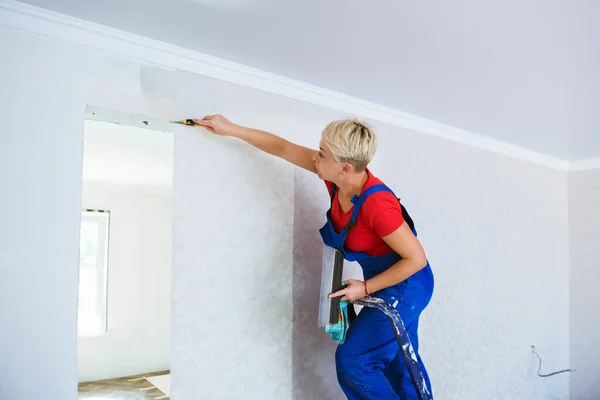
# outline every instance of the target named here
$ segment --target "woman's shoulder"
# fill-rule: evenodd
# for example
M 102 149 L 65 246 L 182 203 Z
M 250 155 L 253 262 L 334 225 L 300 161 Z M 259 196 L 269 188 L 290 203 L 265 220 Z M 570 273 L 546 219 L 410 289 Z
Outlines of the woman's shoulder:
M 393 192 L 386 190 L 382 190 L 371 194 L 364 202 L 362 209 L 363 217 L 368 223 L 370 227 L 376 231 L 381 237 L 385 236 L 396 230 L 404 221 L 403 215 L 399 201 Z M 368 180 L 368 186 L 379 185 L 385 185 L 385 182 L 374 176 Z
M 390 201 L 393 203 L 398 203 L 398 200 L 392 189 L 387 185 L 380 179 L 374 175 L 368 170 L 369 175 L 369 179 L 367 181 L 365 186 L 365 190 L 372 186 L 379 185 L 383 185 L 393 191 L 381 190 L 371 194 L 364 202 L 371 202 L 381 200 L 386 201 Z

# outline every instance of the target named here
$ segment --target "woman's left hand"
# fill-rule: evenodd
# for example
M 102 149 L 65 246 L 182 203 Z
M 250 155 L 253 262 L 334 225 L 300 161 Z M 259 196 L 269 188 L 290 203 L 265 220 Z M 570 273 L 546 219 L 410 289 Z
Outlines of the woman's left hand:
M 336 298 L 334 297 L 344 296 L 340 299 L 343 301 L 348 301 L 352 302 L 361 299 L 367 295 L 364 284 L 364 281 L 356 280 L 348 280 L 343 283 L 347 286 L 336 292 L 329 295 L 330 298 Z

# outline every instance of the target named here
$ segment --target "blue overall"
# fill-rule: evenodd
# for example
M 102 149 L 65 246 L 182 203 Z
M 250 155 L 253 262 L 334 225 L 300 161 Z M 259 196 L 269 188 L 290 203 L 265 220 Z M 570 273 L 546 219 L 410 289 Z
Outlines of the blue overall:
M 410 378 L 390 321 L 386 315 L 378 309 L 364 307 L 351 324 L 344 343 L 339 345 L 336 352 L 336 367 L 339 384 L 349 400 L 369 400 L 418 399 L 417 393 Z M 433 274 L 428 262 L 425 268 L 400 283 L 371 294 L 382 299 L 395 306 L 403 321 L 422 370 L 428 389 L 431 394 L 431 384 L 425 368 L 418 352 L 418 322 L 420 314 L 428 304 L 432 296 L 434 284 Z M 327 213 L 327 223 L 319 230 L 325 244 L 342 252 L 348 261 L 356 261 L 361 265 L 365 281 L 370 279 L 389 268 L 402 258 L 395 251 L 379 256 L 373 256 L 360 252 L 351 252 L 344 248 L 344 242 L 349 231 L 356 222 L 361 206 L 369 195 L 384 190 L 393 193 L 387 186 L 379 184 L 368 188 L 359 196 L 352 197 L 353 209 L 349 222 L 338 234 L 331 223 L 331 207 Z M 333 202 L 336 189 L 334 185 L 331 196 Z M 415 237 L 417 231 L 411 226 Z

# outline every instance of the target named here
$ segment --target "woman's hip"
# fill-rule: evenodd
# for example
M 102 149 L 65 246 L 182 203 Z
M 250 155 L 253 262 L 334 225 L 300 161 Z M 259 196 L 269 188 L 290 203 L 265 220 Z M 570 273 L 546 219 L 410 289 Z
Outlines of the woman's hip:
M 397 309 L 402 316 L 408 312 L 413 313 L 420 313 L 429 303 L 432 297 L 434 288 L 434 276 L 428 263 L 425 267 L 405 280 L 397 284 L 374 293 L 371 295 L 387 301 L 390 304 Z

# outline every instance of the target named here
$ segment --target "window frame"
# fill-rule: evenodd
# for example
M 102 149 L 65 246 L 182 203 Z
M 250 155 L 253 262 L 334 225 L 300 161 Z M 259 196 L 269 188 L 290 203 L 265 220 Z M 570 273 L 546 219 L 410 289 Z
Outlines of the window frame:
M 79 337 L 92 336 L 99 336 L 108 334 L 108 270 L 110 227 L 110 210 L 96 209 L 81 209 L 81 226 L 85 221 L 98 222 L 98 228 L 96 264 L 97 270 L 97 293 L 99 293 L 96 306 L 97 313 L 96 317 L 100 319 L 102 323 L 102 329 L 95 332 L 80 333 L 79 323 L 77 327 L 77 334 Z M 79 268 L 81 269 L 81 253 Z M 78 286 L 78 299 L 79 297 L 79 284 Z M 79 306 L 78 308 L 78 321 L 79 319 Z

